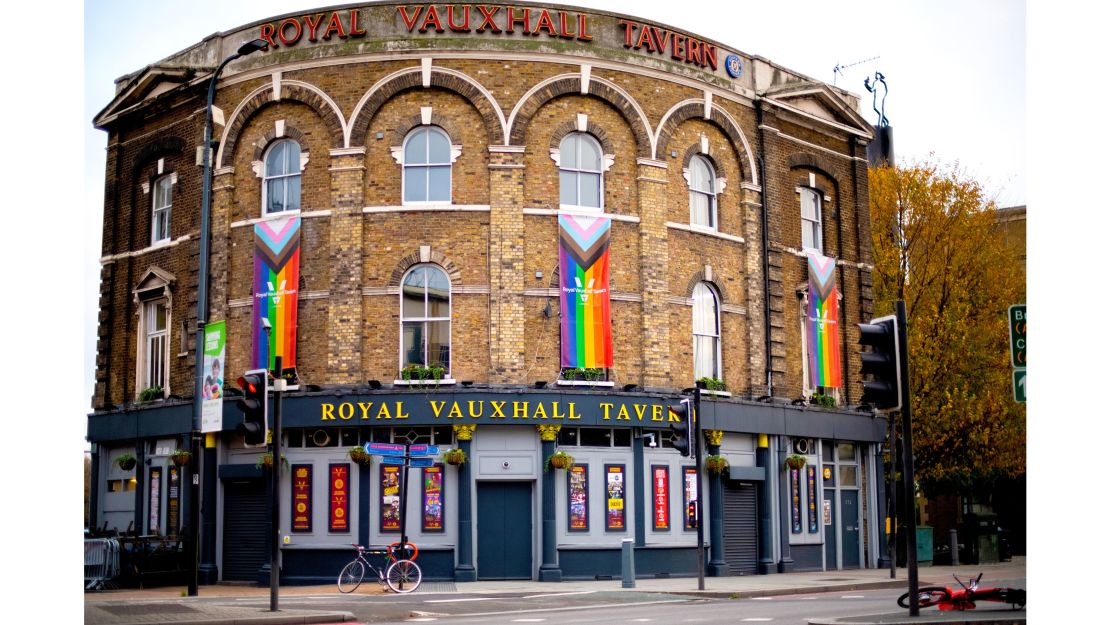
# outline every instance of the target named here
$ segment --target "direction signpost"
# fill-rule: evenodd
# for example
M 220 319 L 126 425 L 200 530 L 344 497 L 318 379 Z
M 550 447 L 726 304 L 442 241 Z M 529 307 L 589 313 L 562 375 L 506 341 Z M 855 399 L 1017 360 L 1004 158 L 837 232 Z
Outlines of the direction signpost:
M 1026 305 L 1010 305 L 1008 313 L 1011 359 L 1013 369 L 1013 388 L 1015 401 L 1021 403 L 1026 402 L 1026 365 L 1027 361 L 1026 346 Z
M 421 444 L 377 443 L 369 442 L 363 445 L 365 450 L 368 454 L 380 456 L 383 464 L 405 466 L 400 476 L 401 505 L 399 513 L 401 534 L 400 544 L 403 553 L 407 540 L 406 522 L 407 500 L 408 468 L 412 467 L 421 468 L 433 467 L 435 460 L 434 456 L 440 453 L 439 447 L 435 445 Z

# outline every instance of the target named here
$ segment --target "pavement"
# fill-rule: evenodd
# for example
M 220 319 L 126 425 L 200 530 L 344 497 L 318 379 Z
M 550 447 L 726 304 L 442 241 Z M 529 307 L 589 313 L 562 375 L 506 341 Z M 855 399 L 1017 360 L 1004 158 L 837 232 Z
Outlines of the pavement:
M 227 602 L 206 602 L 203 598 L 270 598 L 269 586 L 217 584 L 199 587 L 199 597 L 186 597 L 184 585 L 144 589 L 118 589 L 84 593 L 85 625 L 273 625 L 338 623 L 357 620 L 352 613 L 343 611 L 305 610 L 281 608 L 283 598 L 310 595 L 340 594 L 334 584 L 315 586 L 282 586 L 279 590 L 279 612 L 271 612 L 268 605 L 237 605 Z M 636 579 L 634 588 L 623 589 L 621 580 L 548 582 L 524 581 L 484 581 L 441 584 L 425 582 L 428 591 L 478 595 L 500 593 L 529 593 L 557 591 L 626 591 L 735 599 L 856 590 L 907 588 L 907 569 L 898 569 L 894 580 L 887 568 L 725 577 L 705 577 L 704 590 L 698 590 L 698 578 Z M 907 610 L 894 609 L 889 613 L 811 621 L 811 625 L 901 625 L 955 624 L 998 625 L 1025 622 L 1025 611 L 981 610 L 962 612 L 940 612 L 935 608 L 922 609 L 919 617 L 909 619 Z M 990 586 L 995 581 L 1026 578 L 1025 556 L 1015 556 L 1012 561 L 995 564 L 952 566 L 923 566 L 919 568 L 919 585 L 954 585 L 953 573 L 966 580 L 983 572 L 983 586 Z

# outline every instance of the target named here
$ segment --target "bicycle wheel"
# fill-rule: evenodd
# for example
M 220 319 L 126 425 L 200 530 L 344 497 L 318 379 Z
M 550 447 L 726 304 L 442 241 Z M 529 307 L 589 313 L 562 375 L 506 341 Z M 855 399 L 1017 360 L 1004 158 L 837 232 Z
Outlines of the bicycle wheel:
M 923 587 L 918 589 L 918 607 L 927 607 L 935 605 L 948 596 L 948 590 L 942 587 Z M 910 605 L 910 593 L 907 592 L 898 598 L 897 602 L 900 607 L 909 609 Z
M 353 592 L 362 582 L 365 571 L 365 567 L 360 561 L 356 559 L 345 566 L 339 575 L 337 582 L 340 592 L 345 593 Z
M 420 568 L 416 563 L 409 560 L 398 560 L 389 566 L 386 572 L 386 583 L 391 590 L 398 593 L 408 593 L 414 591 L 420 584 L 422 580 L 422 573 Z

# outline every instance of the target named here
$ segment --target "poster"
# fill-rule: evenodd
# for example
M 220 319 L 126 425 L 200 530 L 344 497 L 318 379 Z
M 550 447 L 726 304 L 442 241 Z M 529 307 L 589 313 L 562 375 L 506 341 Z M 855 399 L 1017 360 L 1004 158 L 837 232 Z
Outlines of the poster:
M 669 530 L 669 472 L 667 466 L 653 465 L 652 470 L 653 492 L 653 531 Z
M 809 383 L 812 388 L 823 387 L 838 387 L 842 385 L 840 368 L 840 345 L 838 321 L 838 290 L 836 282 L 836 260 L 810 250 L 807 254 L 809 271 L 806 334 L 808 350 L 808 363 Z
M 225 350 L 226 340 L 226 321 L 219 321 L 205 325 L 203 335 L 204 339 L 203 362 L 201 431 L 205 433 L 222 431 Z
M 692 467 L 685 467 L 683 470 L 684 484 L 684 510 L 688 512 L 684 516 L 684 529 L 696 529 L 696 524 L 693 522 L 696 517 L 692 517 L 689 513 L 691 504 L 696 505 L 698 497 L 698 484 L 696 468 Z
M 424 531 L 441 532 L 445 530 L 444 519 L 443 482 L 444 469 L 442 464 L 437 464 L 431 467 L 423 468 L 422 525 Z
M 560 294 L 561 366 L 565 368 L 611 368 L 613 364 L 612 334 L 610 312 L 609 273 L 610 219 L 605 217 L 559 215 L 559 270 Z
M 151 468 L 149 474 L 150 478 L 149 499 L 149 515 L 148 534 L 161 534 L 160 528 L 161 502 L 162 468 Z
M 292 495 L 291 502 L 292 515 L 290 528 L 292 532 L 312 532 L 312 472 L 313 466 L 309 464 L 295 464 L 292 468 Z
M 274 355 L 282 355 L 284 370 L 295 369 L 300 249 L 300 216 L 291 218 L 267 220 L 256 223 L 254 229 L 254 262 L 252 331 L 253 343 L 252 368 L 274 370 Z M 262 317 L 269 321 L 271 328 L 267 331 L 261 322 Z
M 400 472 L 402 467 L 398 465 L 383 465 L 380 468 L 381 497 L 380 530 L 384 532 L 400 532 Z
M 824 498 L 823 503 L 823 521 L 824 525 L 828 526 L 832 526 L 832 501 Z
M 329 532 L 349 532 L 349 463 L 329 464 L 330 503 Z
M 605 465 L 606 483 L 606 531 L 626 530 L 624 474 L 624 465 Z
M 568 531 L 589 531 L 588 504 L 588 467 L 584 465 L 574 465 L 567 472 L 568 512 Z
M 790 482 L 791 504 L 790 514 L 791 520 L 791 533 L 798 534 L 802 533 L 801 514 L 800 469 L 790 469 Z
M 807 501 L 808 523 L 808 533 L 818 533 L 818 526 L 816 504 L 816 467 L 811 465 L 806 465 L 807 485 Z
M 167 534 L 174 535 L 178 534 L 179 524 L 180 492 L 180 476 L 181 472 L 179 468 L 175 466 L 168 467 L 169 483 L 167 498 Z

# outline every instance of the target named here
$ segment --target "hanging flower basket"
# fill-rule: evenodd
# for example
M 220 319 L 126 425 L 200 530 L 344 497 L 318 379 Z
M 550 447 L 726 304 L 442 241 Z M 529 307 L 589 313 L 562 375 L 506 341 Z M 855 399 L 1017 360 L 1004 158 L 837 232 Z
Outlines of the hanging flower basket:
M 129 471 L 133 469 L 137 462 L 135 456 L 128 454 L 122 454 L 115 460 L 120 468 L 125 471 Z
M 563 451 L 557 451 L 548 458 L 545 464 L 545 470 L 548 470 L 552 468 L 565 470 L 574 466 L 574 457 Z
M 467 459 L 466 453 L 462 450 L 457 448 L 453 448 L 444 453 L 444 459 L 447 464 L 455 466 L 459 466 L 465 463 Z
M 704 463 L 706 470 L 712 473 L 721 474 L 728 470 L 729 464 L 728 459 L 721 455 L 709 455 L 704 459 Z
M 805 456 L 797 454 L 792 454 L 786 458 L 785 464 L 788 468 L 797 470 L 803 468 L 807 463 Z
M 256 468 L 271 469 L 274 463 L 273 458 L 273 454 L 270 452 L 265 452 L 256 463 Z M 287 461 L 283 453 L 280 458 L 282 465 L 286 465 Z
M 192 456 L 191 452 L 181 449 L 176 449 L 170 456 L 171 461 L 178 466 L 183 466 L 189 463 Z
M 373 459 L 372 455 L 367 453 L 363 447 L 356 446 L 349 449 L 348 454 L 351 460 L 357 464 L 367 466 L 371 464 Z

